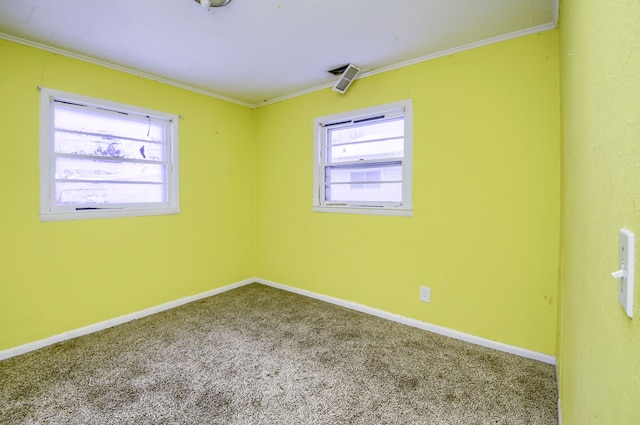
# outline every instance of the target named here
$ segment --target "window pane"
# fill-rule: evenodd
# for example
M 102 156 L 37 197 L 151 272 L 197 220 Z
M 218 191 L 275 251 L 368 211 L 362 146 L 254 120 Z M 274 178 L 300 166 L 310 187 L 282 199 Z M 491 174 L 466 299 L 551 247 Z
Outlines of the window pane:
M 100 156 L 118 158 L 125 158 L 130 159 L 164 161 L 164 145 L 150 142 L 142 142 L 116 138 L 75 133 L 64 131 L 55 131 L 55 152 L 80 155 Z
M 399 138 L 380 141 L 337 145 L 328 147 L 328 162 L 338 162 L 355 161 L 369 159 L 400 158 L 404 156 L 404 139 Z
M 350 182 L 351 180 L 350 189 L 380 189 L 381 171 L 379 170 L 372 171 L 362 171 L 350 172 Z
M 122 181 L 153 182 L 164 183 L 166 179 L 166 166 L 157 164 L 135 163 L 112 161 L 90 160 L 78 158 L 57 157 L 56 162 L 55 179 L 60 180 L 114 181 Z
M 364 214 L 401 215 L 412 215 L 411 187 L 412 153 L 412 100 L 406 100 L 318 118 L 313 121 L 317 127 L 315 132 L 314 157 L 317 167 L 314 175 L 315 191 L 313 195 L 314 201 L 314 211 L 323 212 L 335 211 Z
M 179 139 L 179 119 L 177 115 L 41 87 L 40 92 L 41 119 L 40 158 L 40 217 L 42 221 L 67 220 L 179 213 L 178 149 Z M 75 210 L 96 210 L 91 214 Z
M 97 183 L 65 183 L 57 182 L 55 186 L 56 192 L 56 205 L 91 204 L 132 203 L 151 203 L 166 202 L 167 198 L 165 186 L 156 184 L 135 184 Z
M 93 108 L 83 109 L 55 104 L 54 125 L 55 129 L 75 131 L 79 132 L 101 134 L 113 136 L 117 136 L 162 142 L 164 133 L 164 125 L 157 123 L 152 120 L 139 120 L 134 117 L 127 114 L 101 113 Z
M 357 123 L 347 127 L 342 127 L 328 130 L 328 145 L 334 145 L 386 138 L 404 138 L 404 118 L 397 118 L 395 119 L 372 122 L 365 122 Z
M 325 187 L 325 198 L 327 201 L 362 202 L 402 202 L 402 183 L 361 183 L 359 188 L 352 188 L 352 184 L 327 184 Z M 373 189 L 369 187 L 374 185 L 378 187 Z
M 325 167 L 325 200 L 330 201 L 402 202 L 402 162 L 396 161 L 391 163 L 336 166 Z

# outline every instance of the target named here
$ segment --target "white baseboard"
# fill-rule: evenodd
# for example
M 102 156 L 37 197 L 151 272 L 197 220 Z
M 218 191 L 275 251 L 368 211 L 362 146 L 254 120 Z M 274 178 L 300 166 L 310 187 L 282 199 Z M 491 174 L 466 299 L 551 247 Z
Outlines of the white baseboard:
M 240 287 L 255 282 L 330 303 L 403 324 L 482 346 L 555 365 L 556 359 L 552 356 L 486 339 L 472 335 L 398 315 L 374 308 L 278 283 L 259 278 L 251 278 L 219 288 L 183 298 L 143 310 L 87 326 L 16 347 L 0 351 L 0 360 L 6 359 L 73 338 L 89 334 L 134 320 L 170 309 Z
M 558 414 L 558 425 L 562 425 L 562 410 L 561 406 L 560 387 L 560 378 L 559 367 L 557 363 L 556 364 L 556 386 L 558 393 L 558 400 L 557 404 Z
M 562 417 L 561 400 L 559 396 L 558 401 L 558 425 L 562 425 L 563 421 L 562 422 Z
M 99 331 L 167 310 L 195 301 L 237 288 L 252 283 L 256 282 L 256 279 L 245 279 L 245 280 L 219 288 L 183 298 L 136 312 L 128 314 L 56 335 L 37 341 L 12 348 L 6 350 L 0 351 L 0 360 L 16 356 L 67 340 Z
M 262 284 L 323 301 L 368 314 L 428 331 L 445 336 L 501 351 L 550 364 L 555 365 L 556 361 L 555 356 L 545 354 L 522 348 L 501 343 L 432 324 L 394 314 L 378 309 L 305 290 L 258 278 L 255 281 Z

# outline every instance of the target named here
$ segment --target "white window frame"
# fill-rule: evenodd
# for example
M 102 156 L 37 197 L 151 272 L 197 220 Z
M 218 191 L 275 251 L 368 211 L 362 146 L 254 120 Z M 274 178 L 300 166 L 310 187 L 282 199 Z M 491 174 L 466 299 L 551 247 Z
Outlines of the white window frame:
M 177 115 L 90 97 L 48 88 L 40 86 L 40 221 L 49 221 L 123 217 L 176 214 L 180 213 L 179 200 L 179 159 L 178 155 L 179 135 L 179 116 Z M 166 126 L 167 150 L 167 202 L 156 203 L 110 204 L 102 208 L 98 204 L 93 208 L 78 208 L 74 206 L 64 206 L 56 205 L 55 197 L 54 114 L 53 101 L 61 101 L 93 108 L 97 108 L 146 117 L 150 119 L 158 119 L 170 123 Z
M 323 212 L 405 216 L 413 216 L 412 202 L 413 124 L 412 100 L 405 100 L 397 102 L 316 118 L 314 122 L 315 134 L 314 159 L 314 191 L 313 212 Z M 404 116 L 404 155 L 402 159 L 402 202 L 333 202 L 325 200 L 325 168 L 330 165 L 326 159 L 327 131 L 331 128 L 335 128 L 341 125 L 349 125 L 356 121 L 382 116 Z

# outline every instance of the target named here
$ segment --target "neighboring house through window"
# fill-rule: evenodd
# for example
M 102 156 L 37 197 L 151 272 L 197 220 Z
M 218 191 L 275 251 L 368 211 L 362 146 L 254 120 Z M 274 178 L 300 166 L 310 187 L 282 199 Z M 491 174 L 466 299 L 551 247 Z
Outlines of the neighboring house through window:
M 350 173 L 350 182 L 351 180 L 350 188 L 351 190 L 366 189 L 370 190 L 381 189 L 381 183 L 380 185 L 381 175 L 381 170 L 375 170 L 373 171 L 359 171 Z

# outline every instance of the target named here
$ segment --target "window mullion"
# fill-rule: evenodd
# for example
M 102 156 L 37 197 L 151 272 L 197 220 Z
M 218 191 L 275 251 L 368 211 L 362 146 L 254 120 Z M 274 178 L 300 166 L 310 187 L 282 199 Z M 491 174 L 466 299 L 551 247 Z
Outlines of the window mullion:
M 357 165 L 377 164 L 396 163 L 402 163 L 404 159 L 403 157 L 393 157 L 391 158 L 367 159 L 364 160 L 352 161 L 336 162 L 326 163 L 327 166 L 338 167 L 345 167 Z
M 55 157 L 68 158 L 96 161 L 101 161 L 118 163 L 119 162 L 142 164 L 142 165 L 146 164 L 163 165 L 169 165 L 169 160 L 162 161 L 156 160 L 140 160 L 128 158 L 113 157 L 76 154 L 62 153 L 54 152 Z
M 339 185 L 348 185 L 359 184 L 363 185 L 370 184 L 381 184 L 398 183 L 402 183 L 402 180 L 368 180 L 366 181 L 356 181 L 334 182 L 326 182 L 325 184 L 326 186 Z
M 163 145 L 166 143 L 165 140 L 151 140 L 143 138 L 129 137 L 124 136 L 114 135 L 103 133 L 99 133 L 84 131 L 80 131 L 61 128 L 54 128 L 54 132 L 68 133 L 72 134 L 85 135 L 89 136 L 109 139 L 109 138 L 113 139 L 126 140 L 144 143 L 149 143 L 159 145 Z
M 370 139 L 359 141 L 347 142 L 334 144 L 330 144 L 328 148 L 345 147 L 371 143 L 388 141 L 391 140 L 399 140 L 403 139 L 403 135 L 397 135 L 395 136 L 383 137 Z

